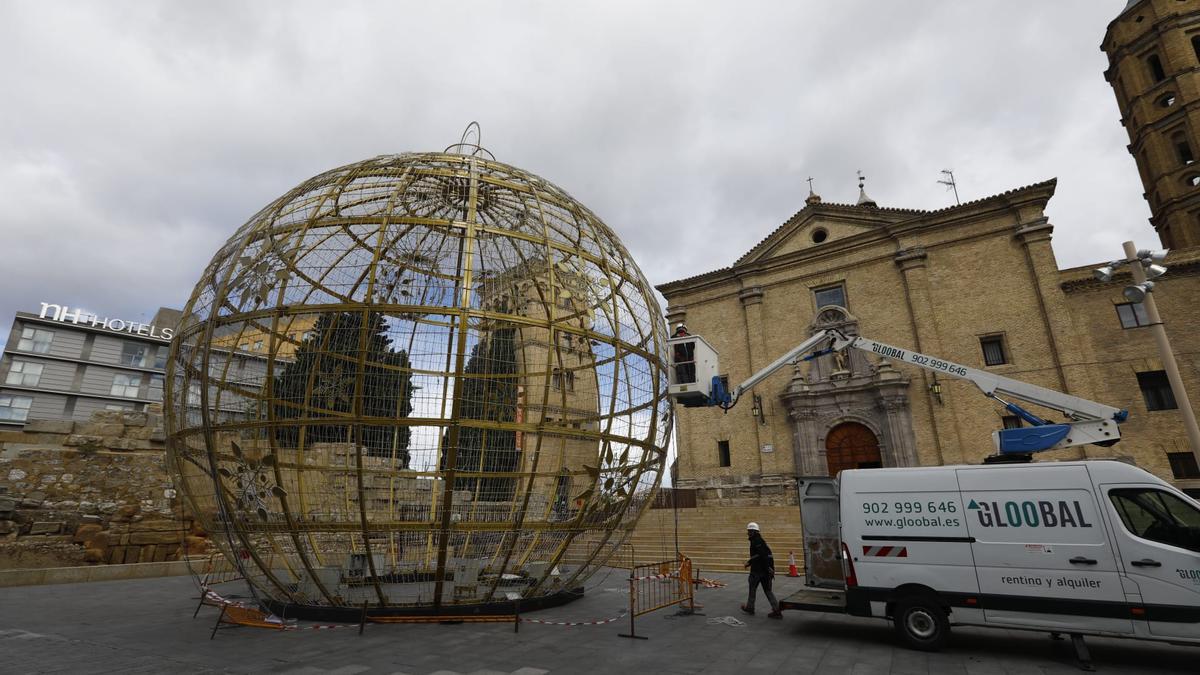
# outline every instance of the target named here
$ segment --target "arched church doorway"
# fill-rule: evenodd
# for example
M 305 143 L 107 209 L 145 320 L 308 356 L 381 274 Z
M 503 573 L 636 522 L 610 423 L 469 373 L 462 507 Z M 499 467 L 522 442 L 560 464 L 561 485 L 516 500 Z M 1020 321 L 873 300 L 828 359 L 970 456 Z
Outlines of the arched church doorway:
M 846 422 L 833 427 L 826 436 L 826 447 L 828 475 L 835 476 L 842 470 L 849 469 L 882 467 L 882 461 L 878 439 L 868 427 L 856 422 Z

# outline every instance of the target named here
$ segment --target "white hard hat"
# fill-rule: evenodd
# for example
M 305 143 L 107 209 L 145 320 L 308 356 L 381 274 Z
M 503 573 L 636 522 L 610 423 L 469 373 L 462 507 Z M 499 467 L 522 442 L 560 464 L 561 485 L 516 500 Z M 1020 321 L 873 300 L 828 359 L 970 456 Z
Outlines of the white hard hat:
M 745 529 L 755 531 L 760 531 L 759 525 L 755 522 L 750 522 Z

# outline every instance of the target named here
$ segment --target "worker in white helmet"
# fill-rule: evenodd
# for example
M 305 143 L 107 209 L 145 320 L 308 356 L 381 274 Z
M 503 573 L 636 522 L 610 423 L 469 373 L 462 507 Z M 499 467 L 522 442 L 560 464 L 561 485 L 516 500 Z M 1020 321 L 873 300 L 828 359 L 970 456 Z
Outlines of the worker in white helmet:
M 771 550 L 762 537 L 759 525 L 753 521 L 747 524 L 747 532 L 750 548 L 750 557 L 743 566 L 750 569 L 748 580 L 749 586 L 748 600 L 740 609 L 747 614 L 754 614 L 757 588 L 760 584 L 772 609 L 768 617 L 774 619 L 782 619 L 782 614 L 778 602 L 772 591 L 772 583 L 775 572 L 773 556 Z

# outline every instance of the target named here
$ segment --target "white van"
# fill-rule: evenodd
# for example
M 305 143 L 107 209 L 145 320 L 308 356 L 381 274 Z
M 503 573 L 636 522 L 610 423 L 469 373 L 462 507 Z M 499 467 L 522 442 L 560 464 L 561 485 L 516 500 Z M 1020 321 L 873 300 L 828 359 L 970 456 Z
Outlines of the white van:
M 783 601 L 784 609 L 828 611 L 891 619 L 902 641 L 917 649 L 936 650 L 946 642 L 951 625 L 975 625 L 1073 634 L 1096 635 L 1200 644 L 1200 504 L 1148 472 L 1115 460 L 996 465 L 847 470 L 837 479 L 804 480 L 800 488 L 809 588 Z

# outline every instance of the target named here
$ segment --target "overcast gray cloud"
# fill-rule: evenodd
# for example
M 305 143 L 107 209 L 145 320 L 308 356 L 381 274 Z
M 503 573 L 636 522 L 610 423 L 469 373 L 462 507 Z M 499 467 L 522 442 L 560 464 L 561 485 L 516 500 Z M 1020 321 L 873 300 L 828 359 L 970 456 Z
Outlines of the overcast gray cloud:
M 0 322 L 44 300 L 87 307 L 107 316 L 138 319 L 161 305 L 180 307 L 217 246 L 262 206 L 315 173 L 381 153 L 439 150 L 456 141 L 469 120 L 481 122 L 484 144 L 500 159 L 554 181 L 592 209 L 619 234 L 654 284 L 727 266 L 802 206 L 809 175 L 826 201 L 854 201 L 856 168 L 868 175 L 868 192 L 882 207 L 939 208 L 953 203 L 937 172 L 953 167 L 964 202 L 1057 176 L 1060 184 L 1049 209 L 1060 268 L 1116 257 L 1124 238 L 1157 245 L 1113 94 L 1102 74 L 1107 64 L 1097 45 L 1126 0 L 1071 0 L 694 2 L 162 2 L 8 1 L 0 5 L 0 197 L 0 246 L 5 250 Z

